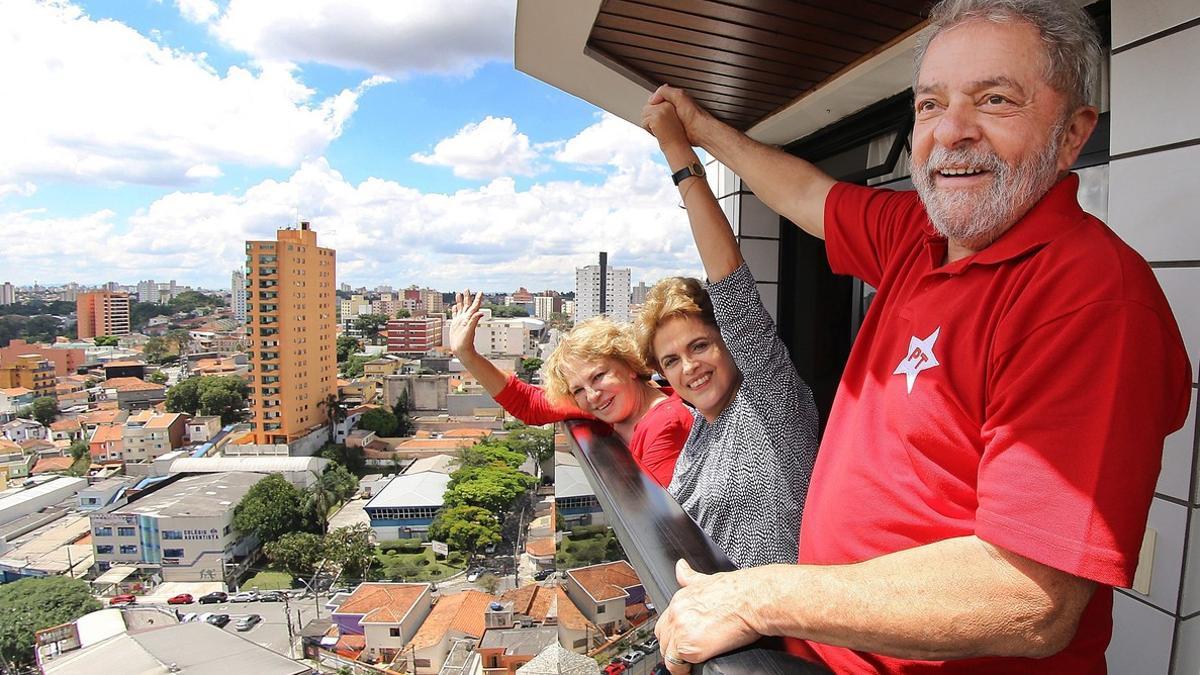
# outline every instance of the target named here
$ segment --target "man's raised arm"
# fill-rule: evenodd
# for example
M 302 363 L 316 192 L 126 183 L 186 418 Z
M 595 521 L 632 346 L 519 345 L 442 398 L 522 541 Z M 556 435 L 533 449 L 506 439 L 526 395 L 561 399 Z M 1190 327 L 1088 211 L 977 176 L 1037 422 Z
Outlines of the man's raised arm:
M 810 163 L 774 147 L 753 140 L 741 132 L 718 120 L 700 106 L 683 90 L 663 84 L 651 97 L 650 104 L 666 101 L 673 105 L 692 145 L 703 148 L 741 177 L 760 200 L 777 213 L 787 218 L 810 234 L 824 240 L 824 209 L 826 197 L 835 180 Z

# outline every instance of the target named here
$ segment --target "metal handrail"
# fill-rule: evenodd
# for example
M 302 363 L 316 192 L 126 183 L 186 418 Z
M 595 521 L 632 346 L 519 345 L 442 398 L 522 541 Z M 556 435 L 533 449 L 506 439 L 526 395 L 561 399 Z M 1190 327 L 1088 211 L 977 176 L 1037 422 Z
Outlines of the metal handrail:
M 735 566 L 667 492 L 638 467 L 623 443 L 609 427 L 598 422 L 568 421 L 565 425 L 570 447 L 649 597 L 664 608 L 679 588 L 675 575 L 675 561 L 683 557 L 695 571 L 709 574 L 735 570 Z M 818 674 L 830 672 L 825 668 L 784 652 L 778 640 L 767 638 L 752 645 L 718 657 L 694 668 L 693 672 L 715 675 L 738 675 L 783 673 Z

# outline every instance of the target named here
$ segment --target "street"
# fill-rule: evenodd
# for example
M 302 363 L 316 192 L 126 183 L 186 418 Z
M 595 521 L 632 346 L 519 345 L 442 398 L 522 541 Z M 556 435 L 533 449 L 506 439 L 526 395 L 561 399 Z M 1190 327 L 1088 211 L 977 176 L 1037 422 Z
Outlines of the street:
M 236 633 L 242 637 L 278 653 L 294 658 L 300 656 L 298 645 L 295 652 L 289 652 L 288 629 L 285 613 L 285 604 L 290 613 L 294 635 L 298 636 L 302 626 L 315 617 L 329 617 L 329 612 L 310 597 L 289 599 L 288 603 L 276 602 L 225 603 L 174 605 L 169 607 L 178 611 L 179 617 L 190 612 L 199 613 L 229 614 L 230 621 L 223 630 Z M 244 633 L 235 630 L 237 620 L 249 614 L 259 614 L 263 621 Z M 319 601 L 321 605 L 328 600 L 322 595 Z

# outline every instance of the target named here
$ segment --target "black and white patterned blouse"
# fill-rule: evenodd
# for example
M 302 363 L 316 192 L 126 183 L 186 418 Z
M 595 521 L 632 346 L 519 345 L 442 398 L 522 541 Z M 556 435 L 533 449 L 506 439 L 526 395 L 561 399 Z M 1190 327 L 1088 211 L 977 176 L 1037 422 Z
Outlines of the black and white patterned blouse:
M 744 379 L 726 408 L 712 424 L 693 408 L 694 425 L 677 462 L 668 491 L 739 568 L 776 563 L 795 563 L 803 507 L 817 451 L 818 414 L 808 385 L 799 377 L 773 321 L 763 305 L 748 265 L 744 264 L 725 278 L 708 286 L 720 332 Z

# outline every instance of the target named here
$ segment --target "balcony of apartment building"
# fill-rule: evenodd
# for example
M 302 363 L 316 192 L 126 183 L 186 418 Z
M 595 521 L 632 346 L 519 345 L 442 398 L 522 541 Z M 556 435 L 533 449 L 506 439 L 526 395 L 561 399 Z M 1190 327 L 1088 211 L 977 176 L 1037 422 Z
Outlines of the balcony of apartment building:
M 278 293 L 274 291 L 260 291 L 258 294 L 258 300 L 268 300 L 277 299 Z
M 908 162 L 913 110 L 911 89 L 914 45 L 929 3 L 923 0 L 835 3 L 802 0 L 786 3 L 734 3 L 603 0 L 518 0 L 514 65 L 522 71 L 637 125 L 648 94 L 663 82 L 683 87 L 718 117 L 760 141 L 809 160 L 843 183 L 911 190 Z M 1200 359 L 1200 241 L 1193 224 L 1200 197 L 1193 188 L 1200 159 L 1200 117 L 1183 113 L 1198 104 L 1194 67 L 1200 42 L 1194 1 L 1163 0 L 1152 13 L 1133 0 L 1080 0 L 1099 25 L 1106 55 L 1095 105 L 1100 112 L 1098 125 L 1072 169 L 1079 178 L 1081 207 L 1097 216 L 1148 261 L 1178 320 L 1193 367 Z M 708 180 L 729 219 L 764 300 L 802 377 L 810 384 L 823 420 L 827 418 L 847 357 L 876 289 L 830 272 L 823 245 L 768 209 L 731 169 L 706 157 Z M 1183 429 L 1167 438 L 1149 517 L 1141 584 L 1113 593 L 1114 630 L 1107 654 L 1110 672 L 1195 673 L 1200 669 L 1200 549 L 1197 433 L 1196 378 L 1194 371 L 1192 414 Z M 621 469 L 615 439 L 572 424 L 572 441 L 597 495 L 652 597 L 664 604 L 674 590 L 673 560 L 682 556 L 712 572 L 726 562 L 668 497 Z
M 274 279 L 264 279 L 260 278 L 258 281 L 258 288 L 261 289 L 273 288 L 278 286 L 278 281 Z

